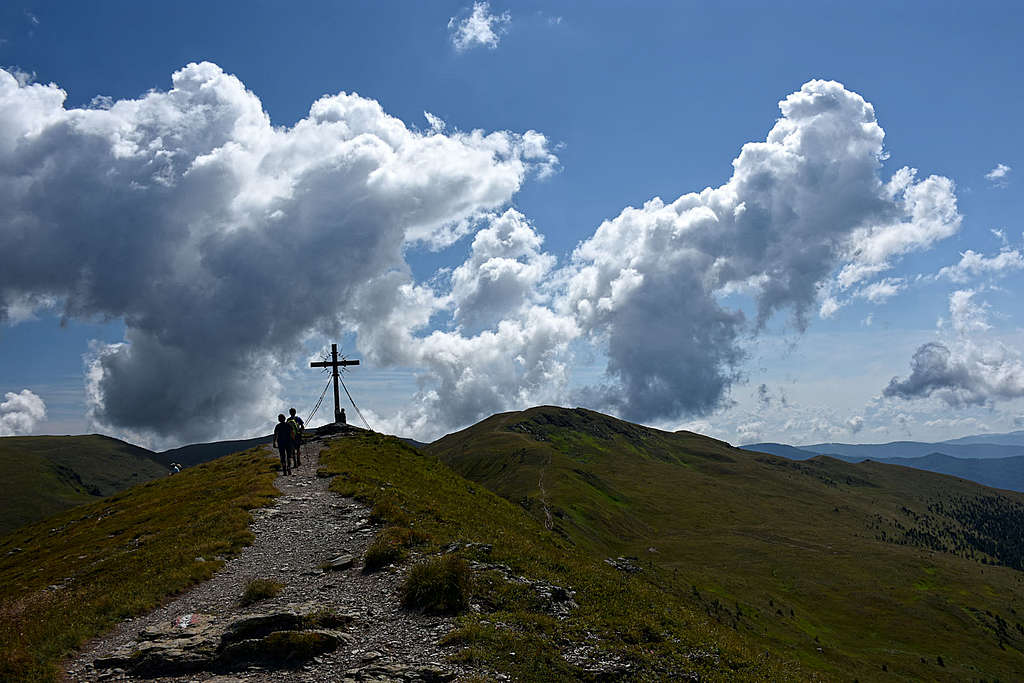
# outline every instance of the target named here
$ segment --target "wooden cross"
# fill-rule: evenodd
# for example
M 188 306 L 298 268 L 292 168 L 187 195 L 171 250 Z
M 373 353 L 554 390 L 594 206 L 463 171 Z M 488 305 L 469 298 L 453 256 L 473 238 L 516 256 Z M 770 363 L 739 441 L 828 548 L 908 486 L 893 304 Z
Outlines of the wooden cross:
M 339 395 L 339 376 L 338 367 L 360 365 L 360 360 L 338 360 L 337 345 L 332 343 L 331 348 L 331 360 L 322 362 L 312 362 L 311 367 L 332 367 L 332 372 L 334 395 L 335 419 L 336 423 L 342 423 L 346 422 L 344 415 L 340 408 Z

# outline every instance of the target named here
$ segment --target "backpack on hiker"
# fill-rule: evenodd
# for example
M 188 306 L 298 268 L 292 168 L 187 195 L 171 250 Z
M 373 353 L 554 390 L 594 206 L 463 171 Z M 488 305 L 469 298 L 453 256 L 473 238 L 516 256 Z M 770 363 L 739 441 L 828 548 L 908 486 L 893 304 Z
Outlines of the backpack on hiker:
M 292 432 L 292 442 L 297 446 L 301 444 L 304 429 L 301 420 L 296 418 L 296 415 L 288 418 L 287 422 L 290 424 Z

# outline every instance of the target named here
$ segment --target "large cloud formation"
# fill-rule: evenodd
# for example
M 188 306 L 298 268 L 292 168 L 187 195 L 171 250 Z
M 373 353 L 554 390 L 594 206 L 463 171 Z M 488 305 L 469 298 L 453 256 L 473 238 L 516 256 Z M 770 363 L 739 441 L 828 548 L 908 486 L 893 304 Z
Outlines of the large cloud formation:
M 172 89 L 91 109 L 65 109 L 63 92 L 55 85 L 24 84 L 0 70 L 0 315 L 21 315 L 36 302 L 58 302 L 66 316 L 125 320 L 125 342 L 95 348 L 86 380 L 92 419 L 99 425 L 142 440 L 182 441 L 236 435 L 259 427 L 283 390 L 277 381 L 308 333 L 355 332 L 360 350 L 373 364 L 418 368 L 422 388 L 410 403 L 380 417 L 388 428 L 427 439 L 499 410 L 569 398 L 574 348 L 589 346 L 608 361 L 605 383 L 576 390 L 585 403 L 635 419 L 664 419 L 706 412 L 721 404 L 741 372 L 740 338 L 757 332 L 779 311 L 788 311 L 800 331 L 823 298 L 834 311 L 852 296 L 875 296 L 894 281 L 871 282 L 901 256 L 957 232 L 960 222 L 951 181 L 903 168 L 886 181 L 880 176 L 884 134 L 869 103 L 834 81 L 811 81 L 779 103 L 782 114 L 764 141 L 744 144 L 728 183 L 667 202 L 657 198 L 606 221 L 562 263 L 543 250 L 543 236 L 528 218 L 508 205 L 527 178 L 552 174 L 559 164 L 543 134 L 444 130 L 443 122 L 428 116 L 429 130 L 420 131 L 385 113 L 377 102 L 347 93 L 322 97 L 294 127 L 273 127 L 256 96 L 214 64 L 202 63 L 175 72 Z M 418 249 L 444 250 L 471 234 L 466 261 L 422 281 L 414 278 L 405 256 Z M 754 302 L 753 320 L 727 298 L 737 294 Z
M 736 376 L 741 355 L 736 342 L 746 325 L 742 311 L 723 307 L 721 295 L 742 288 L 756 300 L 755 333 L 777 311 L 789 309 L 796 329 L 803 331 L 821 290 L 837 293 L 890 268 L 893 259 L 954 233 L 961 224 L 951 181 L 935 175 L 918 181 L 914 169 L 902 168 L 886 183 L 878 176 L 883 158 L 883 132 L 869 103 L 836 82 L 812 81 L 779 103 L 782 115 L 763 142 L 747 143 L 733 163 L 734 173 L 725 185 L 681 196 L 669 205 L 656 197 L 639 209 L 630 208 L 606 223 L 574 252 L 566 306 L 591 334 L 606 337 L 612 386 L 600 389 L 604 402 L 631 418 L 667 417 L 710 410 L 718 405 Z
M 4 401 L 0 403 L 0 436 L 7 436 L 31 434 L 37 423 L 46 417 L 46 406 L 44 400 L 29 389 L 23 389 L 20 393 L 6 392 Z
M 290 128 L 273 128 L 257 97 L 213 63 L 193 64 L 173 74 L 173 89 L 115 103 L 107 109 L 64 109 L 64 93 L 54 85 L 22 85 L 0 70 L 0 312 L 41 293 L 60 299 L 67 316 L 123 318 L 127 328 L 125 343 L 98 349 L 87 379 L 94 421 L 126 433 L 195 440 L 257 425 L 277 393 L 276 363 L 294 350 L 301 335 L 311 327 L 337 332 L 345 302 L 365 300 L 410 279 L 402 247 L 419 241 L 443 248 L 465 233 L 476 214 L 508 203 L 534 164 L 551 163 L 542 135 L 495 133 L 420 134 L 384 112 L 375 101 L 344 93 L 315 101 L 308 116 Z M 384 301 L 381 309 L 356 309 L 370 319 L 387 318 L 396 301 Z
M 948 341 L 935 341 L 922 344 L 915 352 L 911 361 L 911 374 L 904 378 L 894 377 L 882 392 L 885 397 L 907 399 L 935 397 L 952 407 L 968 405 L 983 405 L 1024 397 L 1024 362 L 1015 350 L 997 341 L 976 341 L 975 334 L 989 329 L 987 308 L 975 300 L 975 290 L 957 290 L 950 297 L 950 324 L 952 328 L 952 339 Z

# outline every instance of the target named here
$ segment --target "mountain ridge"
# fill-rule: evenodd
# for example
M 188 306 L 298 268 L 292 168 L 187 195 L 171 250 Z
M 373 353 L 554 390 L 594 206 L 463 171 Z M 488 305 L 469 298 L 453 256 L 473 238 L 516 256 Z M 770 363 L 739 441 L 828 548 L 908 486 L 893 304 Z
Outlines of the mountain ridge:
M 0 536 L 24 525 L 41 519 L 65 509 L 111 495 L 132 485 L 167 475 L 168 467 L 158 461 L 153 452 L 118 439 L 98 434 L 77 436 L 0 437 L 0 478 L 7 484 L 7 494 L 0 499 Z
M 766 648 L 792 650 L 800 662 L 818 671 L 866 676 L 861 665 L 870 660 L 913 678 L 939 679 L 931 664 L 939 647 L 945 659 L 985 668 L 981 649 L 1009 670 L 1024 665 L 1024 637 L 992 638 L 988 625 L 963 626 L 961 614 L 998 613 L 1012 607 L 1024 613 L 1024 595 L 1020 586 L 1024 549 L 1013 529 L 1024 522 L 1024 495 L 991 489 L 959 478 L 875 462 L 854 463 L 821 454 L 803 462 L 747 451 L 699 435 L 658 431 L 582 409 L 541 407 L 495 416 L 432 443 L 427 450 L 467 477 L 516 503 L 580 550 L 596 556 L 633 556 L 674 573 L 686 588 L 729 605 L 733 620 L 751 619 Z M 982 608 L 978 585 L 997 580 L 1000 599 Z M 902 652 L 899 664 L 877 660 L 880 652 Z

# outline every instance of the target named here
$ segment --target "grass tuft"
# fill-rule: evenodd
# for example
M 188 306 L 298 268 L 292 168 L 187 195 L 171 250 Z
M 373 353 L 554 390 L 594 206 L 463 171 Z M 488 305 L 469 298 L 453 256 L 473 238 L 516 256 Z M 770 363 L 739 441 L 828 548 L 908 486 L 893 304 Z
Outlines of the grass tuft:
M 465 610 L 468 605 L 470 595 L 471 575 L 470 568 L 464 559 L 456 555 L 446 555 L 440 557 L 432 558 L 411 568 L 401 588 L 401 598 L 403 606 L 434 614 L 453 614 Z
M 240 600 L 240 606 L 247 606 L 263 600 L 275 597 L 283 590 L 284 584 L 276 581 L 265 579 L 253 579 L 248 582 Z
M 410 528 L 390 526 L 379 532 L 371 543 L 364 555 L 364 571 L 375 571 L 391 564 L 395 564 L 404 560 L 408 553 L 408 549 L 414 545 L 416 537 Z
M 409 517 L 396 500 L 390 497 L 383 497 L 373 503 L 369 517 L 372 522 L 379 523 L 385 523 L 393 526 L 408 527 L 410 522 Z

